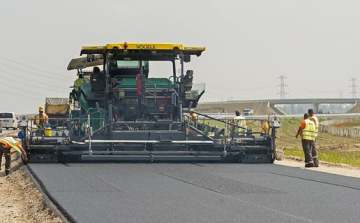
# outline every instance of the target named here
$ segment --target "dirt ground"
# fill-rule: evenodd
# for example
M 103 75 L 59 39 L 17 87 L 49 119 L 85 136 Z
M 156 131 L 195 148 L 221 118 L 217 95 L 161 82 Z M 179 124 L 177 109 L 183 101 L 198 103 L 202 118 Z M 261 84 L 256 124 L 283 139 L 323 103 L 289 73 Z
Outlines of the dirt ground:
M 0 176 L 0 211 L 1 215 L 0 220 L 1 223 L 36 223 L 40 222 L 53 223 L 58 223 L 62 221 L 54 215 L 46 206 L 41 193 L 37 190 L 31 180 L 26 175 L 24 171 L 20 167 L 21 163 L 19 158 L 17 158 L 17 154 L 12 154 L 12 164 L 11 175 L 5 176 L 4 172 L 4 164 L 5 160 L 3 157 Z

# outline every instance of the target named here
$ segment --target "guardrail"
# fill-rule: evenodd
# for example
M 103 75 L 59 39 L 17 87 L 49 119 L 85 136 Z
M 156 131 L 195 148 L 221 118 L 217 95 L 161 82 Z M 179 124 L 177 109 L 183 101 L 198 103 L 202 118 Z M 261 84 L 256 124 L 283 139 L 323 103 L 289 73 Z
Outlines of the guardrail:
M 319 127 L 319 131 L 321 132 L 325 132 L 329 133 L 333 135 L 344 137 L 355 138 L 360 138 L 360 129 L 343 127 L 336 127 L 330 126 L 330 125 L 338 123 L 342 123 L 346 120 L 336 119 L 338 120 L 330 120 L 320 123 Z
M 325 121 L 321 122 L 319 126 L 319 131 L 329 133 L 333 135 L 344 137 L 355 138 L 360 138 L 360 129 L 352 128 L 342 128 L 330 126 L 331 124 L 344 122 L 346 120 L 340 119 L 343 118 L 356 117 L 360 117 L 360 113 L 352 113 L 350 114 L 317 114 L 315 115 L 319 118 L 338 118 L 334 120 Z M 230 113 L 209 113 L 205 114 L 219 119 L 235 117 L 235 115 Z M 280 119 L 287 118 L 303 118 L 303 115 L 299 114 L 300 115 L 277 115 Z M 267 119 L 268 115 L 256 115 L 252 116 L 247 116 L 244 118 L 251 119 Z M 202 116 L 201 119 L 207 119 L 206 117 Z

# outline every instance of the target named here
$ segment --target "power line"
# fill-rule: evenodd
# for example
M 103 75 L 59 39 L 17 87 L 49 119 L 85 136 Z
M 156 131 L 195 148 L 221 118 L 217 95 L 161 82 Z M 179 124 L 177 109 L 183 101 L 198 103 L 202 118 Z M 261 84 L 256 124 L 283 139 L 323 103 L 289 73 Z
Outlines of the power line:
M 280 92 L 277 94 L 280 94 L 280 99 L 285 99 L 285 95 L 287 94 L 285 91 L 285 86 L 288 86 L 284 84 L 284 79 L 286 79 L 286 76 L 285 75 L 281 75 L 276 79 L 280 79 L 280 85 L 276 85 L 279 86 L 280 86 Z
M 2 86 L 11 87 L 9 88 L 14 89 L 18 91 L 19 93 L 19 91 L 22 92 L 29 94 L 36 95 L 36 96 L 45 97 L 45 96 L 40 94 L 34 93 L 30 91 L 25 90 L 21 88 L 19 88 L 12 86 L 4 85 Z M 1 91 L 3 88 L 0 90 Z
M 55 79 L 63 81 L 69 81 L 65 78 L 58 77 L 60 76 L 58 75 L 57 74 L 55 78 L 54 75 L 49 76 L 49 75 L 42 74 L 36 73 L 21 69 L 22 68 L 14 67 L 12 66 L 7 64 L 1 63 L 0 63 L 1 65 L 9 67 L 15 69 L 22 71 L 26 73 L 28 73 L 40 76 L 47 78 Z
M 40 86 L 33 85 L 28 83 L 26 83 L 16 80 L 6 77 L 2 77 L 2 79 L 5 79 L 11 81 L 16 84 L 17 83 L 23 84 L 27 86 L 33 87 L 39 89 L 41 89 L 53 92 L 56 91 L 56 92 L 60 92 L 62 91 L 58 91 L 53 89 L 47 88 Z
M 26 95 L 25 97 L 23 94 L 19 94 L 16 92 L 12 91 L 8 91 L 2 88 L 0 91 L 3 92 L 5 92 L 11 94 L 12 97 L 13 95 L 27 99 L 32 99 L 41 101 L 39 100 L 41 99 L 33 97 Z
M 273 86 L 273 84 L 269 84 L 262 86 L 257 86 L 253 88 L 236 88 L 224 87 L 211 84 L 206 83 L 207 87 L 208 88 L 220 90 L 225 90 L 242 91 L 257 91 L 262 90 L 275 88 Z
M 18 62 L 4 57 L 2 56 L 0 56 L 1 59 L 9 61 L 13 63 L 21 65 L 35 70 L 43 72 L 50 74 L 56 75 L 57 76 L 61 76 L 61 75 L 54 73 L 44 70 L 37 68 L 24 64 Z
M 63 90 L 65 90 L 65 88 L 61 88 L 58 86 L 48 84 L 48 83 L 36 80 L 36 81 L 30 78 L 24 77 L 21 75 L 20 75 L 13 73 L 0 69 L 0 71 L 5 73 L 6 74 L 10 76 L 10 75 L 18 77 L 22 79 L 27 80 L 32 82 L 36 82 L 38 84 L 46 85 L 46 86 L 55 88 Z
M 272 86 L 275 82 L 273 81 L 271 82 L 267 80 L 258 81 L 250 82 L 246 82 L 243 80 L 237 80 L 229 82 L 229 81 L 226 83 L 232 83 L 238 85 L 235 87 L 223 84 L 219 82 L 218 82 L 215 84 L 209 83 L 209 81 L 205 81 L 197 77 L 194 77 L 194 82 L 199 83 L 206 83 L 206 85 L 213 86 L 219 88 L 225 89 L 240 90 L 258 90 L 263 87 Z M 256 85 L 256 87 L 252 88 L 248 88 L 238 87 L 241 86 L 253 86 L 251 85 Z M 264 84 L 262 85 L 260 87 L 260 84 Z
M 350 90 L 351 88 L 350 93 L 352 96 L 352 98 L 357 98 L 357 89 L 358 85 L 356 85 L 357 79 L 355 78 L 351 78 L 350 81 L 351 81 Z
M 334 92 L 334 90 L 320 91 L 312 89 L 307 88 L 306 85 L 302 85 L 302 86 L 295 84 L 294 82 L 288 81 L 290 87 L 293 88 L 297 88 L 303 90 L 305 90 L 310 93 L 330 93 Z M 345 84 L 336 88 L 339 89 L 339 90 L 347 88 L 347 85 Z

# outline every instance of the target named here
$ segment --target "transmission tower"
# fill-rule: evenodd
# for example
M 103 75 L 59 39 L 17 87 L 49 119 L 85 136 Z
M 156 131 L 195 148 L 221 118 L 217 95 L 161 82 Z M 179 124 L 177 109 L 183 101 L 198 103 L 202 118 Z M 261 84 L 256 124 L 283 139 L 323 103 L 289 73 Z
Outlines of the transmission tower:
M 352 98 L 357 98 L 357 89 L 358 85 L 356 85 L 357 79 L 355 78 L 351 78 L 350 80 L 351 84 L 350 87 L 351 91 L 350 89 L 350 93 L 352 96 Z
M 285 75 L 281 75 L 276 79 L 280 79 L 280 85 L 276 85 L 280 87 L 280 92 L 277 94 L 280 94 L 280 99 L 285 99 L 285 95 L 287 94 L 285 91 L 285 86 L 288 86 L 284 84 L 284 79 L 286 79 L 286 76 Z

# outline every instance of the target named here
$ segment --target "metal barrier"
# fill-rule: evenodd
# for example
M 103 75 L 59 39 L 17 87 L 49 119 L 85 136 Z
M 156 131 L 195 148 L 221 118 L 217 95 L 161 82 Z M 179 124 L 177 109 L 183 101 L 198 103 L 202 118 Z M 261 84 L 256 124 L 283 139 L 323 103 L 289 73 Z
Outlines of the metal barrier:
M 360 138 L 360 129 L 353 128 L 349 128 L 335 127 L 329 125 L 345 122 L 344 121 L 346 120 L 338 119 L 336 120 L 330 120 L 321 122 L 319 126 L 319 131 L 322 132 L 330 133 L 330 134 L 343 137 L 356 138 Z

